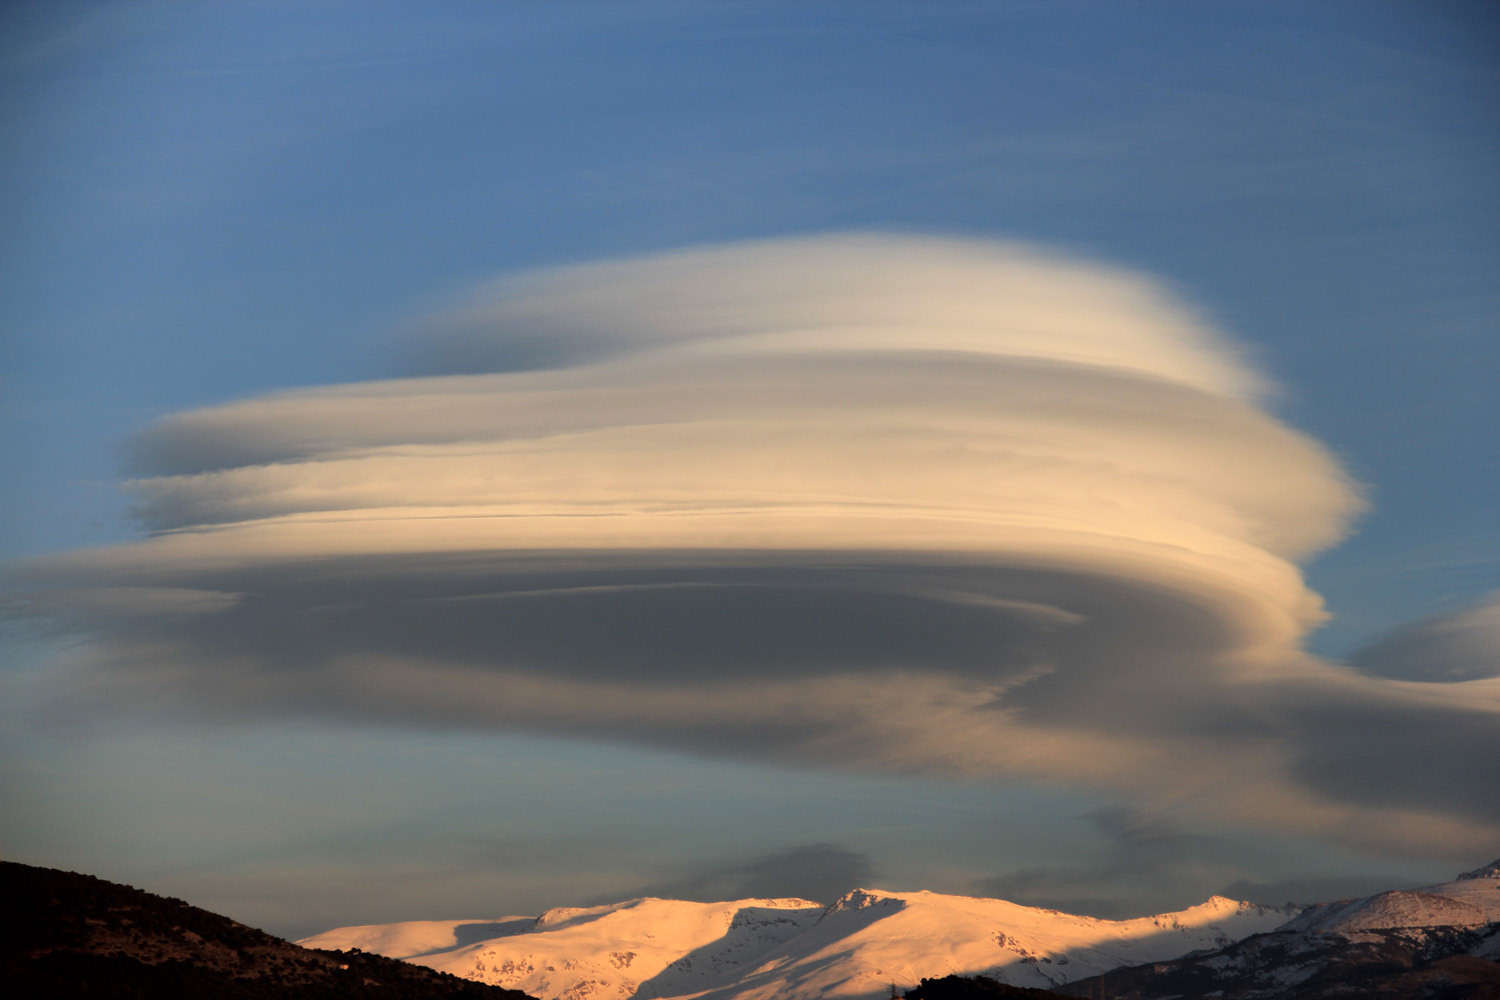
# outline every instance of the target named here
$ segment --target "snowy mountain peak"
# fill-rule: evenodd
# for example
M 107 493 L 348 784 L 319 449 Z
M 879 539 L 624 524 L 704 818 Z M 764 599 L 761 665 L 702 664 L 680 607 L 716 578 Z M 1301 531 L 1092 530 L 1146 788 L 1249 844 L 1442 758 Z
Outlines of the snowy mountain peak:
M 1303 1000 L 1342 1000 L 1347 997 L 1500 997 L 1500 866 L 1500 862 L 1457 877 L 1454 881 L 1418 889 L 1389 891 L 1362 898 L 1317 904 L 1270 933 L 1246 937 L 1214 950 L 1188 953 L 1177 959 L 1115 969 L 1106 976 L 1072 984 L 1070 990 L 1080 995 L 1108 988 L 1112 994 L 1158 1000 L 1171 997 L 1237 996 L 1252 1000 L 1283 998 Z
M 583 922 L 599 918 L 610 912 L 631 908 L 644 900 L 637 899 L 615 904 L 590 908 L 568 907 L 559 907 L 546 910 L 535 919 L 535 930 L 554 930 L 572 923 Z
M 1477 927 L 1500 920 L 1500 862 L 1458 876 L 1454 881 L 1413 890 L 1396 890 L 1356 899 L 1325 903 L 1308 908 L 1280 929 L 1301 933 L 1348 935 L 1371 931 L 1449 927 Z
M 907 904 L 900 894 L 864 889 L 854 889 L 828 907 L 826 913 L 831 914 L 843 911 L 863 910 L 877 906 L 892 910 L 903 908 Z
M 1415 891 L 1390 891 L 1354 901 L 1325 904 L 1313 907 L 1286 924 L 1283 929 L 1295 932 L 1329 934 L 1349 934 L 1361 931 L 1407 929 L 1452 926 L 1478 927 L 1487 923 L 1483 908 L 1467 901 L 1431 892 Z
M 1217 897 L 1183 911 L 1120 921 L 1078 916 L 999 900 L 933 893 L 856 889 L 827 907 L 798 899 L 752 899 L 715 903 L 643 898 L 597 907 L 552 909 L 517 932 L 508 922 L 496 936 L 479 939 L 480 923 L 455 925 L 443 936 L 428 924 L 341 929 L 305 940 L 306 946 L 373 949 L 445 937 L 455 946 L 397 955 L 467 978 L 517 989 L 548 1000 L 648 1000 L 691 997 L 701 1000 L 872 1000 L 888 996 L 892 984 L 902 988 L 951 973 L 987 975 L 1017 985 L 1052 986 L 1131 964 L 1171 958 L 1196 949 L 1216 947 L 1281 925 L 1291 913 Z
M 1217 919 L 1242 914 L 1260 916 L 1268 913 L 1279 914 L 1296 913 L 1296 908 L 1289 910 L 1283 907 L 1273 907 L 1262 904 L 1238 900 L 1218 895 L 1214 895 L 1204 902 L 1180 911 L 1182 917 L 1194 919 Z

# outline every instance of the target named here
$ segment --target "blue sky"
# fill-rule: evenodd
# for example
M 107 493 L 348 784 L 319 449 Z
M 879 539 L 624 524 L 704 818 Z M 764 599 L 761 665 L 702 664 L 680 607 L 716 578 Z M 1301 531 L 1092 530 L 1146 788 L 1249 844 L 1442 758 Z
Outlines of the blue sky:
M 1496 382 L 1500 372 L 1500 145 L 1496 15 L 1479 4 L 537 4 L 16 5 L 5 13 L 0 108 L 3 119 L 3 452 L 4 556 L 17 560 L 141 538 L 120 488 L 127 439 L 165 416 L 288 388 L 362 382 L 405 372 L 429 318 L 497 276 L 713 244 L 858 231 L 1013 242 L 1143 276 L 1237 342 L 1276 387 L 1263 410 L 1321 444 L 1363 488 L 1369 505 L 1344 541 L 1301 564 L 1332 616 L 1302 647 L 1337 662 L 1412 622 L 1463 614 L 1500 588 Z M 1217 837 L 1164 883 L 1186 903 L 1235 881 L 1269 884 L 1371 871 L 1399 881 L 1447 874 L 1455 859 L 1419 846 L 1377 852 L 1330 835 L 1202 821 L 1096 787 L 1044 778 L 849 776 L 847 767 L 597 738 L 320 716 L 303 705 L 242 718 L 189 709 L 168 718 L 127 708 L 75 718 L 52 684 L 75 641 L 52 633 L 10 640 L 1 848 L 5 856 L 137 881 L 284 931 L 324 924 L 531 909 L 687 880 L 820 843 L 866 858 L 877 882 L 959 891 L 1028 886 L 1032 902 L 1122 911 L 1162 902 L 1118 871 L 1149 844 Z M 299 893 L 321 876 L 345 906 L 314 905 Z M 497 847 L 456 863 L 452 830 Z M 928 816 L 952 816 L 952 841 L 933 843 Z M 388 896 L 348 887 L 396 871 Z M 537 847 L 569 839 L 583 845 L 561 857 Z

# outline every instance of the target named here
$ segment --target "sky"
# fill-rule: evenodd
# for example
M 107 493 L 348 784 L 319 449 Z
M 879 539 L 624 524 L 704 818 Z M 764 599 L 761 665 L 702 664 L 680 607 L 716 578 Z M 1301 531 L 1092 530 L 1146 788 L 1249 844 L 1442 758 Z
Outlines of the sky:
M 1500 13 L 1481 3 L 234 3 L 10 4 L 0 16 L 0 592 L 0 857 L 131 882 L 293 937 L 352 923 L 503 916 L 637 896 L 834 898 L 857 885 L 986 895 L 1101 916 L 1137 916 L 1227 895 L 1280 904 L 1436 882 L 1500 856 L 1500 290 Z

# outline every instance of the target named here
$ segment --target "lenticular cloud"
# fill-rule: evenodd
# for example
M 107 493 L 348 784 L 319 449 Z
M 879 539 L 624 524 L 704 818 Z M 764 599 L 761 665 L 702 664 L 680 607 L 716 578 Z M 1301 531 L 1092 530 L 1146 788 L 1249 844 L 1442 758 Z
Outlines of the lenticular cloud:
M 143 477 L 132 484 L 159 549 L 204 546 L 256 562 L 285 555 L 476 551 L 770 551 L 888 552 L 1054 566 L 1255 592 L 1264 637 L 1296 635 L 1317 613 L 1286 561 L 1334 541 L 1355 503 L 1346 481 L 1321 448 L 1253 407 L 1254 378 L 1219 338 L 1141 279 L 1004 247 L 957 242 L 843 238 L 751 245 L 570 270 L 503 283 L 450 317 L 432 354 L 460 367 L 454 374 L 289 393 L 172 418 L 138 441 Z M 541 337 L 552 345 L 555 367 L 507 372 Z
M 1191 799 L 1211 814 L 1400 845 L 1493 834 L 1495 820 L 1462 804 L 1473 789 L 1419 790 L 1372 828 L 1372 805 L 1300 765 L 1307 730 L 1333 741 L 1318 712 L 1368 701 L 1400 713 L 1404 695 L 1384 683 L 1303 656 L 1299 640 L 1322 616 L 1295 563 L 1341 537 L 1360 500 L 1327 451 L 1259 408 L 1260 381 L 1230 343 L 1146 278 L 1008 244 L 855 235 L 729 246 L 542 273 L 488 285 L 424 327 L 412 378 L 286 392 L 170 417 L 135 441 L 133 490 L 151 536 L 130 546 L 54 557 L 29 568 L 37 604 L 73 616 L 95 639 L 79 668 L 94 689 L 210 712 L 313 712 L 404 723 L 535 728 L 838 766 L 1060 779 L 1163 802 Z M 1427 695 L 1412 740 L 1456 711 L 1491 726 L 1492 691 L 1486 705 Z M 1224 768 L 1240 775 L 1235 796 L 1220 791 Z

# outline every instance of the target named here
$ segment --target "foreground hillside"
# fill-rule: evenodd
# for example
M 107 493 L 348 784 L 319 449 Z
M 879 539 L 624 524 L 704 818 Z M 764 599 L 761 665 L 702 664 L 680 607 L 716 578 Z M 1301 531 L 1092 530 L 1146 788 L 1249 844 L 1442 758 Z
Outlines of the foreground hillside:
M 1336 1000 L 1349 997 L 1426 998 L 1430 1000 L 1500 1000 L 1500 861 L 1446 883 L 1408 891 L 1396 891 L 1311 907 L 1273 933 L 1256 935 L 1214 951 L 1113 971 L 1106 976 L 1077 982 L 1060 991 L 1079 996 L 1096 996 L 1102 991 L 1115 1000 L 1168 1000 L 1227 996 L 1248 1000 Z
M 1215 948 L 1284 923 L 1292 913 L 1216 897 L 1184 911 L 1123 921 L 1103 920 L 1017 905 L 1001 900 L 935 894 L 855 890 L 828 907 L 795 898 L 703 903 L 647 898 L 591 908 L 550 910 L 533 920 L 429 922 L 342 928 L 300 942 L 313 947 L 362 948 L 552 1000 L 696 997 L 708 1000 L 809 1000 L 816 998 L 874 1000 L 948 974 L 986 975 L 1006 984 L 1045 988 L 1127 965 L 1176 957 L 1194 949 Z
M 183 902 L 84 875 L 0 861 L 0 979 L 8 996 L 31 1000 L 150 997 L 154 1000 L 281 998 L 288 1000 L 388 1000 L 528 1000 L 524 994 L 464 980 L 380 956 L 309 950 Z
M 1052 991 L 1004 984 L 988 977 L 963 977 L 950 975 L 939 979 L 924 979 L 920 985 L 901 994 L 904 1000 L 1054 1000 L 1062 995 Z

